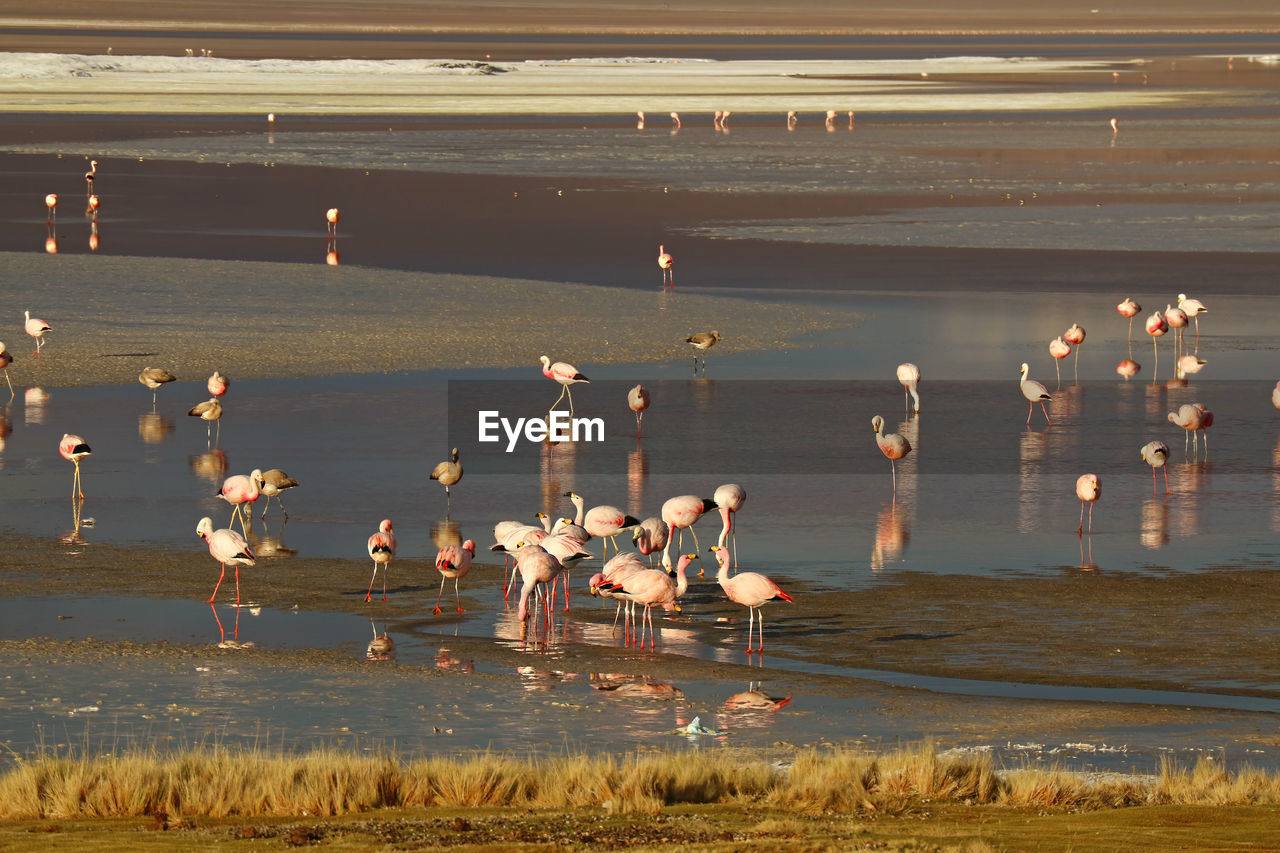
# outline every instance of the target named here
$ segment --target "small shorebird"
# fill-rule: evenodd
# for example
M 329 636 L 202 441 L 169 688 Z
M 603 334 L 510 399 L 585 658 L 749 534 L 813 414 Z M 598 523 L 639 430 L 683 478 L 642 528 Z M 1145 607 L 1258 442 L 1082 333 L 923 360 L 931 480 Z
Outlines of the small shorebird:
M 589 379 L 574 366 L 564 362 L 551 362 L 547 355 L 540 356 L 543 375 L 562 385 L 562 393 L 553 404 L 551 410 L 568 394 L 571 417 L 573 414 L 573 403 L 570 388 L 571 384 L 584 383 L 589 384 Z
M 274 497 L 279 505 L 286 520 L 288 516 L 287 510 L 284 508 L 281 496 L 283 492 L 299 485 L 298 481 L 289 477 L 281 469 L 270 469 L 257 476 L 257 483 L 260 493 L 267 498 L 261 518 L 265 518 L 270 505 L 270 500 Z
M 239 572 L 239 565 L 253 567 L 256 563 L 255 553 L 239 533 L 229 529 L 214 530 L 211 518 L 205 517 L 198 522 L 197 535 L 205 541 L 212 556 L 222 564 L 222 572 L 208 603 L 213 603 L 225 575 L 226 564 L 231 563 L 236 567 L 235 574 L 237 595 L 236 604 L 240 603 Z
M 1034 404 L 1040 402 L 1048 424 L 1052 427 L 1052 422 L 1047 413 L 1044 402 L 1052 399 L 1045 386 L 1039 382 L 1028 378 L 1029 372 L 1029 367 L 1027 363 L 1022 363 L 1021 368 L 1020 390 L 1029 402 L 1029 410 L 1027 424 L 1029 426 Z
M 459 482 L 463 475 L 463 469 L 460 463 L 458 450 L 455 446 L 452 450 L 450 459 L 437 464 L 429 475 L 429 479 L 437 481 L 444 485 L 446 489 L 447 507 L 451 507 L 450 486 Z
M 914 363 L 901 363 L 897 368 L 896 374 L 898 381 L 904 386 L 904 405 L 909 413 L 911 409 L 908 394 L 914 401 L 914 412 L 918 414 L 920 408 L 917 387 L 921 379 L 920 369 Z
M 90 454 L 91 450 L 82 437 L 74 434 L 64 434 L 59 445 L 59 452 L 62 457 L 73 462 L 75 469 L 72 494 L 74 498 L 77 494 L 82 502 L 84 498 L 81 485 L 79 461 Z
M 877 414 L 871 421 L 875 435 L 877 445 L 882 453 L 891 463 L 891 471 L 893 479 L 893 488 L 896 496 L 896 460 L 901 459 L 911 452 L 912 448 L 908 440 L 900 434 L 884 432 L 884 419 Z
M 32 351 L 39 359 L 43 344 L 43 335 L 53 329 L 44 321 L 40 319 L 30 317 L 30 310 L 24 311 L 25 322 L 24 327 L 27 334 L 35 339 L 36 343 L 36 350 Z
M 167 371 L 161 368 L 148 367 L 143 370 L 138 378 L 139 382 L 153 391 L 153 411 L 156 403 L 156 394 L 158 390 L 162 385 L 176 380 L 176 377 Z
M 628 406 L 635 414 L 637 422 L 637 437 L 639 437 L 642 431 L 642 419 L 644 412 L 650 406 L 650 395 L 643 385 L 637 385 L 628 392 Z
M 703 371 L 705 372 L 705 352 L 712 347 L 722 338 L 718 331 L 713 330 L 709 332 L 700 332 L 687 337 L 685 341 L 694 347 L 697 351 L 693 358 L 694 373 L 697 374 L 699 353 L 701 353 Z
M 386 601 L 386 575 L 387 567 L 396 555 L 396 541 L 391 520 L 383 519 L 379 526 L 379 530 L 370 536 L 367 542 L 367 550 L 373 562 L 373 573 L 365 601 L 370 603 L 373 585 L 378 573 L 379 568 L 383 568 L 383 601 Z

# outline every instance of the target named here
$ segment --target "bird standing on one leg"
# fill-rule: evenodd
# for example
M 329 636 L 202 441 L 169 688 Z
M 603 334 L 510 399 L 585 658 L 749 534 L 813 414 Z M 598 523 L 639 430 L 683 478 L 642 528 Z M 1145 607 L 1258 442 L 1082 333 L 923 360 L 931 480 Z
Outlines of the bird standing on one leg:
M 459 482 L 463 475 L 463 469 L 460 463 L 458 448 L 452 448 L 451 459 L 437 464 L 429 475 L 430 479 L 437 481 L 446 487 L 447 507 L 451 507 L 450 486 Z
M 81 459 L 91 454 L 91 450 L 82 437 L 74 434 L 64 434 L 59 445 L 59 452 L 62 457 L 73 462 L 75 469 L 72 494 L 74 498 L 78 494 L 79 499 L 83 502 L 84 496 L 82 489 L 79 463 Z
M 871 422 L 875 433 L 877 445 L 886 458 L 891 462 L 891 471 L 893 479 L 894 494 L 896 495 L 896 460 L 901 459 L 911 452 L 912 448 L 909 442 L 904 436 L 894 433 L 884 433 L 884 421 L 881 416 L 875 415 Z

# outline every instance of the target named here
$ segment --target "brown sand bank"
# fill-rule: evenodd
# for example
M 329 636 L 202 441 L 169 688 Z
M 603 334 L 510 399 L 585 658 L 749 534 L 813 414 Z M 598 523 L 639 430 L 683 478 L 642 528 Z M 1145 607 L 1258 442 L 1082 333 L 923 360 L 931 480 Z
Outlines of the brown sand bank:
M 144 366 L 161 366 L 183 379 L 199 378 L 231 364 L 238 379 L 433 369 L 529 366 L 536 371 L 540 354 L 581 364 L 638 362 L 686 358 L 688 334 L 714 328 L 724 333 L 717 352 L 796 347 L 809 333 L 858 321 L 852 312 L 771 305 L 711 296 L 642 292 L 571 284 L 335 267 L 220 261 L 0 254 L 7 281 L 22 283 L 11 292 L 14 317 L 4 333 L 6 345 L 18 360 L 8 369 L 20 385 L 62 386 L 134 382 Z M 41 360 L 33 358 L 16 312 L 26 309 L 52 326 Z

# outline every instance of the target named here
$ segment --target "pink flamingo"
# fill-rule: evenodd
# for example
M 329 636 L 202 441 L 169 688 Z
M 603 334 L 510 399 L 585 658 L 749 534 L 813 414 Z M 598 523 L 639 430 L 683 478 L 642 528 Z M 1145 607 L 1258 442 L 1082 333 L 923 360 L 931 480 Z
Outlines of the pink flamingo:
M 95 194 L 88 195 L 87 203 L 86 214 L 90 216 L 95 216 L 98 212 L 100 208 L 100 200 L 99 196 Z
M 30 317 L 30 310 L 24 311 L 25 322 L 24 327 L 27 334 L 36 340 L 36 348 L 33 352 L 39 359 L 43 344 L 43 335 L 53 329 L 44 321 L 40 319 Z
M 1167 468 L 1165 466 L 1170 453 L 1169 447 L 1165 443 L 1158 441 L 1150 441 L 1140 449 L 1140 457 L 1152 468 L 1153 482 L 1153 496 L 1156 489 L 1156 468 L 1164 469 L 1164 475 L 1167 495 L 1169 493 Z
M 1059 368 L 1060 360 L 1064 358 L 1071 353 L 1072 347 L 1060 336 L 1049 343 L 1048 348 L 1050 355 L 1054 358 L 1055 368 L 1058 379 L 1058 389 L 1060 389 L 1060 372 Z
M 326 210 L 327 232 L 330 242 L 336 241 L 337 231 L 337 226 L 340 220 L 340 210 L 336 207 Z
M 442 576 L 440 591 L 433 611 L 434 615 L 441 613 L 440 603 L 446 579 L 455 579 L 455 597 L 457 613 L 461 614 L 465 612 L 460 603 L 460 594 L 458 588 L 458 581 L 469 573 L 476 548 L 474 540 L 467 539 L 461 546 L 450 545 L 440 549 L 437 555 L 435 566 Z
M 86 182 L 86 192 L 88 196 L 92 196 L 94 183 L 96 177 L 98 161 L 92 159 L 90 170 L 85 173 L 84 178 Z
M 731 532 L 733 540 L 733 555 L 734 569 L 738 569 L 738 560 L 736 552 L 736 527 L 733 522 L 737 512 L 745 502 L 747 498 L 747 494 L 744 488 L 736 484 L 726 484 L 717 488 L 713 495 L 713 500 L 717 505 L 722 521 L 722 530 L 717 544 L 724 549 Z
M 451 500 L 450 487 L 460 481 L 463 475 L 463 468 L 460 462 L 458 448 L 453 447 L 450 459 L 437 464 L 429 475 L 429 479 L 439 482 L 445 486 L 447 502 L 447 515 L 451 507 Z
M 920 369 L 914 363 L 901 363 L 897 368 L 896 374 L 898 381 L 904 386 L 904 405 L 909 413 L 910 409 L 908 395 L 914 399 L 914 412 L 918 414 L 919 410 L 919 398 L 917 387 L 921 377 Z
M 219 373 L 216 369 L 207 381 L 207 388 L 210 394 L 216 398 L 226 395 L 231 379 Z
M 1178 359 L 1176 363 L 1176 376 L 1181 379 L 1193 374 L 1200 372 L 1208 362 L 1194 354 L 1187 354 Z
M 523 580 L 519 601 L 517 617 L 520 622 L 525 622 L 529 613 L 528 600 L 538 583 L 545 585 L 555 580 L 563 571 L 563 566 L 556 557 L 537 544 L 519 543 L 515 559 L 517 568 Z M 550 607 L 548 599 L 548 613 Z
M 620 550 L 617 544 L 616 535 L 625 529 L 632 528 L 640 524 L 639 520 L 623 512 L 619 508 L 608 505 L 599 505 L 586 512 L 581 524 L 588 536 L 613 541 L 615 553 Z M 569 498 L 578 510 L 578 514 L 582 516 L 585 504 L 585 500 L 575 492 L 567 492 L 563 495 Z M 602 547 L 602 559 L 607 559 L 607 545 Z
M 583 549 L 584 541 L 568 534 L 560 533 L 554 533 L 544 537 L 537 543 L 558 559 L 563 567 L 565 611 L 570 608 L 570 571 L 572 567 L 582 560 L 593 558 L 595 555 Z M 554 599 L 555 586 L 559 581 L 558 576 L 552 583 L 552 599 Z
M 657 262 L 662 272 L 664 288 L 669 287 L 673 288 L 674 284 L 673 275 L 673 267 L 674 261 L 673 256 L 665 251 L 665 246 L 660 244 Z
M 614 583 L 620 583 L 632 574 L 646 570 L 645 564 L 636 554 L 629 552 L 622 552 L 603 565 L 602 571 L 593 575 L 589 582 L 590 595 L 614 599 Z M 618 596 L 618 604 L 615 613 L 614 630 L 625 600 L 628 607 L 627 618 L 624 622 L 624 632 L 628 632 L 631 619 L 631 602 Z
M 396 555 L 396 541 L 391 519 L 383 519 L 380 523 L 378 531 L 371 535 L 367 541 L 367 551 L 373 562 L 373 571 L 369 588 L 366 595 L 366 603 L 370 602 L 373 585 L 380 567 L 383 571 L 383 601 L 387 601 L 386 592 L 386 580 L 387 568 Z
M 1045 386 L 1040 382 L 1029 379 L 1029 367 L 1027 363 L 1022 363 L 1021 370 L 1020 390 L 1029 402 L 1029 410 L 1027 424 L 1029 426 L 1034 404 L 1040 402 L 1048 424 L 1052 427 L 1052 422 L 1049 418 L 1044 402 L 1052 399 Z
M 225 566 L 229 563 L 235 565 L 236 592 L 236 604 L 240 603 L 239 570 L 241 564 L 252 568 L 256 562 L 255 554 L 244 538 L 233 530 L 223 529 L 214 530 L 212 520 L 208 517 L 204 517 L 198 522 L 197 535 L 205 541 L 212 556 L 222 564 L 222 572 L 208 603 L 212 604 L 216 598 L 217 592 L 225 576 Z
M 645 127 L 645 113 L 642 111 L 637 111 L 636 115 L 637 117 L 637 121 L 636 128 L 639 130 L 643 130 Z
M 75 469 L 72 494 L 74 498 L 77 494 L 82 502 L 84 498 L 82 490 L 79 463 L 81 459 L 91 454 L 91 450 L 82 437 L 74 434 L 64 434 L 59 444 L 59 452 L 62 457 L 73 462 Z
M 797 112 L 794 110 L 789 110 L 786 115 L 786 124 L 789 131 L 794 129 L 798 121 Z
M 643 414 L 650 404 L 650 395 L 647 389 L 642 385 L 637 385 L 628 392 L 627 402 L 630 409 L 635 414 L 637 422 L 637 437 L 639 437 L 642 431 L 642 420 Z
M 662 521 L 668 525 L 669 535 L 663 550 L 662 564 L 664 568 L 671 569 L 673 565 L 669 552 L 674 533 L 678 532 L 682 543 L 682 529 L 690 529 L 695 541 L 695 549 L 700 551 L 696 535 L 692 527 L 704 513 L 718 507 L 713 499 L 703 499 L 693 495 L 684 495 L 671 498 L 664 503 L 661 510 Z M 702 576 L 701 569 L 698 576 Z
M 49 225 L 56 221 L 56 210 L 58 202 L 58 196 L 55 192 L 45 195 L 45 203 L 47 207 L 48 215 L 46 224 Z
M 1118 118 L 1112 117 L 1109 122 L 1110 126 L 1113 131 L 1113 135 L 1118 133 Z M 1113 72 L 1113 77 L 1118 78 L 1118 72 Z
M 1202 404 L 1195 403 L 1181 405 L 1177 411 L 1167 413 L 1168 420 L 1185 430 L 1184 449 L 1184 457 L 1188 452 L 1187 441 L 1197 439 L 1191 448 L 1195 453 L 1195 460 L 1199 458 L 1197 433 L 1206 430 L 1212 423 L 1212 413 Z M 1205 442 L 1205 457 L 1207 460 L 1207 432 Z
M 4 370 L 6 380 L 11 391 L 11 401 L 16 394 L 12 384 L 11 378 L 6 369 L 14 360 L 12 355 L 6 351 L 4 343 L 0 342 L 0 370 Z
M 1078 362 L 1079 348 L 1086 336 L 1085 330 L 1077 324 L 1073 324 L 1062 336 L 1065 341 L 1075 350 L 1075 354 L 1073 370 L 1075 383 L 1078 384 Z
M 547 355 L 540 356 L 543 375 L 562 385 L 562 393 L 551 407 L 552 411 L 567 394 L 570 406 L 570 414 L 573 415 L 573 404 L 570 388 L 571 384 L 584 383 L 589 384 L 589 379 L 574 366 L 564 362 L 551 362 Z
M 258 469 L 254 469 L 250 475 L 236 475 L 226 478 L 217 497 L 224 499 L 233 506 L 233 512 L 229 526 L 239 514 L 242 524 L 242 528 L 247 536 L 245 516 L 241 509 L 242 505 L 255 503 L 261 493 L 258 485 L 263 473 Z
M 1190 322 L 1187 314 L 1181 308 L 1177 308 L 1167 304 L 1164 316 L 1170 328 L 1175 329 L 1175 362 L 1177 361 L 1182 342 L 1183 330 Z
M 1081 508 L 1080 525 L 1078 531 L 1078 535 L 1082 536 L 1084 531 L 1084 507 L 1087 502 L 1089 506 L 1089 533 L 1092 534 L 1092 513 L 1093 503 L 1099 499 L 1101 491 L 1100 480 L 1096 474 L 1086 473 L 1078 478 L 1076 484 L 1076 495 L 1081 501 Z
M 1277 382 L 1277 384 L 1273 390 L 1272 395 L 1272 399 L 1273 405 L 1276 409 L 1280 409 L 1280 382 Z
M 1116 306 L 1118 312 L 1123 316 L 1129 318 L 1129 340 L 1131 344 L 1133 319 L 1141 310 L 1141 306 L 1128 297 Z
M 753 650 L 751 646 L 751 636 L 757 612 L 767 601 L 778 598 L 791 603 L 793 599 L 765 575 L 754 572 L 742 572 L 730 578 L 728 555 L 717 546 L 712 546 L 711 550 L 716 554 L 719 566 L 716 579 L 730 600 L 748 607 L 751 620 L 749 624 L 747 653 L 763 652 L 763 613 L 759 613 L 759 646 Z
M 884 433 L 884 419 L 877 414 L 871 421 L 879 449 L 891 463 L 894 492 L 896 496 L 896 460 L 901 459 L 911 452 L 912 448 L 909 442 L 904 436 L 894 433 Z
M 674 579 L 664 571 L 655 569 L 644 569 L 630 574 L 621 581 L 607 581 L 601 585 L 602 592 L 606 588 L 616 596 L 644 606 L 644 612 L 641 619 L 640 648 L 644 649 L 644 626 L 648 625 L 650 637 L 650 649 L 653 650 L 655 641 L 652 620 L 652 606 L 672 607 L 679 613 L 679 606 L 674 603 L 688 589 L 686 570 L 691 561 L 697 558 L 696 554 L 680 555 Z
M 644 520 L 634 530 L 632 540 L 640 554 L 649 558 L 650 565 L 652 565 L 652 554 L 665 549 L 669 536 L 669 526 L 658 517 L 649 517 Z
M 1184 311 L 1188 317 L 1194 320 L 1196 337 L 1196 350 L 1198 353 L 1198 340 L 1199 336 L 1198 327 L 1198 316 L 1208 311 L 1202 302 L 1196 299 L 1188 299 L 1185 294 L 1179 294 L 1177 303 L 1179 308 Z
M 680 118 L 677 112 L 673 111 L 669 113 L 673 123 L 673 129 L 680 129 L 682 125 L 681 124 Z
M 1119 363 L 1116 368 L 1116 372 L 1127 380 L 1131 378 L 1139 372 L 1141 368 L 1140 364 L 1130 358 L 1126 358 Z
M 1163 336 L 1169 330 L 1169 324 L 1161 312 L 1157 311 L 1147 318 L 1145 326 L 1147 333 L 1153 338 L 1153 351 L 1155 354 L 1156 363 L 1153 369 L 1153 383 L 1155 383 L 1158 372 L 1158 337 Z

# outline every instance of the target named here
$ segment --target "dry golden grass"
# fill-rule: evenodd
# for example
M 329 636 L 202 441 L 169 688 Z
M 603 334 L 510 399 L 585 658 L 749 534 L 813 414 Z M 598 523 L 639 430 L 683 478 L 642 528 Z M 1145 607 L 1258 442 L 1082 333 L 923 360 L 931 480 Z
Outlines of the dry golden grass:
M 405 760 L 393 755 L 364 755 L 327 748 L 301 754 L 209 746 L 167 754 L 137 750 L 103 758 L 43 752 L 21 760 L 0 778 L 0 819 L 13 820 L 124 817 L 236 817 L 333 816 L 392 807 L 447 807 L 602 808 L 617 814 L 656 815 L 668 806 L 716 804 L 757 805 L 811 814 L 899 815 L 928 803 L 967 805 L 992 804 L 1024 808 L 1092 810 L 1141 805 L 1219 806 L 1280 804 L 1280 777 L 1248 767 L 1231 772 L 1208 760 L 1184 769 L 1166 761 L 1158 781 L 1120 776 L 1093 778 L 1059 769 L 1017 769 L 998 773 L 989 756 L 942 757 L 928 744 L 881 755 L 848 750 L 801 751 L 787 767 L 725 749 L 666 754 L 528 757 L 483 753 L 460 757 L 421 757 Z

